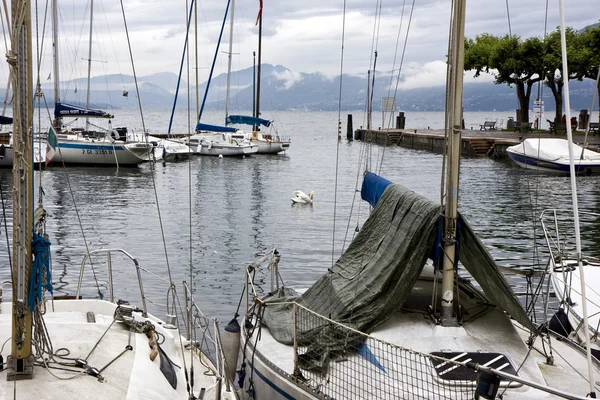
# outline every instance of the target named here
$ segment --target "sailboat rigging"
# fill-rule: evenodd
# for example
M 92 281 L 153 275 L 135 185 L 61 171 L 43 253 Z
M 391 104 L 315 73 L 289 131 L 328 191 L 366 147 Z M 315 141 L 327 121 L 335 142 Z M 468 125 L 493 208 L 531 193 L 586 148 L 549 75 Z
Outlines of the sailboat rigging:
M 289 149 L 291 142 L 289 138 L 285 138 L 279 135 L 276 131 L 269 133 L 261 133 L 261 126 L 270 127 L 273 131 L 272 121 L 267 120 L 260 118 L 261 71 L 262 61 L 262 33 L 263 11 L 263 2 L 260 0 L 260 6 L 256 22 L 259 27 L 258 38 L 258 64 L 257 73 L 253 75 L 253 113 L 252 117 L 244 115 L 229 115 L 226 111 L 226 125 L 235 124 L 240 124 L 247 125 L 252 127 L 252 131 L 244 134 L 244 138 L 254 144 L 258 145 L 257 154 L 276 154 L 284 152 Z M 231 51 L 232 36 L 233 31 L 230 32 L 230 53 Z M 229 76 L 231 72 L 231 65 L 229 65 L 228 78 L 228 87 L 229 85 Z M 229 98 L 229 89 L 227 92 L 227 98 Z M 254 87 L 254 79 L 256 83 Z
M 153 148 L 152 144 L 142 140 L 136 140 L 125 127 L 112 128 L 111 121 L 115 116 L 102 110 L 90 109 L 91 56 L 92 52 L 93 0 L 90 5 L 90 32 L 88 56 L 88 67 L 86 105 L 85 107 L 64 103 L 61 98 L 60 87 L 60 66 L 58 4 L 58 0 L 52 0 L 53 63 L 54 87 L 54 118 L 49 135 L 56 137 L 56 151 L 51 161 L 61 164 L 70 164 L 124 166 L 137 165 L 145 161 L 150 161 Z M 86 117 L 86 129 L 79 128 L 67 129 L 63 126 L 63 118 L 77 118 Z M 108 119 L 109 129 L 90 130 L 90 118 Z
M 15 151 L 12 185 L 13 200 L 12 263 L 11 268 L 12 302 L 0 302 L 0 341 L 4 344 L 0 350 L 11 354 L 2 369 L 7 379 L 0 379 L 0 399 L 17 398 L 59 400 L 66 396 L 93 400 L 150 398 L 159 399 L 186 399 L 202 397 L 217 400 L 238 398 L 229 379 L 210 360 L 201 345 L 207 337 L 195 341 L 199 315 L 185 290 L 186 317 L 190 318 L 186 327 L 186 338 L 180 331 L 177 314 L 184 311 L 175 302 L 175 285 L 169 280 L 173 313 L 166 322 L 149 313 L 146 305 L 149 299 L 143 288 L 142 273 L 146 273 L 137 260 L 122 249 L 104 249 L 85 253 L 81 266 L 75 298 L 61 298 L 53 295 L 49 238 L 45 231 L 46 215 L 41 198 L 35 211 L 32 162 L 33 114 L 33 86 L 31 9 L 29 1 L 13 0 L 10 6 L 15 17 L 11 31 L 11 50 L 8 55 L 15 92 L 13 131 Z M 141 308 L 116 299 L 113 286 L 113 271 L 119 268 L 118 255 L 129 261 L 130 272 L 135 270 L 140 290 Z M 103 299 L 100 285 L 94 272 L 99 298 L 81 298 L 88 292 L 82 278 L 93 257 L 107 259 L 108 299 Z M 217 347 L 217 357 L 222 363 L 222 355 Z

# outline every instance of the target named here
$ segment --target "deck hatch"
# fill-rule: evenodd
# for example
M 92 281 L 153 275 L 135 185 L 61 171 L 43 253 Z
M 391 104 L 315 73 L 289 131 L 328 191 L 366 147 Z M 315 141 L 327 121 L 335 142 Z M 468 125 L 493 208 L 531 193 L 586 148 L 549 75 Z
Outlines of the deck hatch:
M 500 353 L 474 352 L 432 352 L 431 355 L 442 358 L 463 363 L 471 362 L 511 374 L 518 375 L 514 367 L 508 358 L 504 355 Z M 476 381 L 477 377 L 477 373 L 471 369 L 461 365 L 435 358 L 430 358 L 430 361 L 439 379 L 447 381 Z

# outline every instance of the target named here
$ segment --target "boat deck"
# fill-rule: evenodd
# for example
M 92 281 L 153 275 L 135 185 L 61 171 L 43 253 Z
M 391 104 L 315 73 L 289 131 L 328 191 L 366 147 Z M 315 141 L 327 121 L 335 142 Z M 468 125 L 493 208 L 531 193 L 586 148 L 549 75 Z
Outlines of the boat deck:
M 173 362 L 177 380 L 176 389 L 173 389 L 161 371 L 161 354 L 152 361 L 150 355 L 149 341 L 145 334 L 131 332 L 128 326 L 121 322 L 112 323 L 116 304 L 99 300 L 61 300 L 48 303 L 44 320 L 54 353 L 65 358 L 55 357 L 55 361 L 65 362 L 69 365 L 51 364 L 52 368 L 48 369 L 35 365 L 33 380 L 6 381 L 6 368 L 0 378 L 0 398 L 12 398 L 16 386 L 17 398 L 55 400 L 68 398 L 91 399 L 160 399 L 164 398 L 187 399 L 184 362 L 179 340 L 179 330 L 166 327 L 157 319 L 151 316 L 146 320 L 138 313 L 135 319 L 151 321 L 159 337 L 165 340 L 159 345 Z M 216 399 L 216 377 L 209 367 L 202 365 L 197 352 L 186 351 L 184 356 L 189 371 L 193 359 L 195 374 L 195 395 L 204 387 L 206 399 Z M 4 303 L 0 311 L 0 342 L 5 344 L 2 354 L 6 360 L 11 351 L 11 325 L 12 303 Z M 72 366 L 74 359 L 86 360 L 89 365 L 99 370 L 103 380 L 82 372 L 83 368 Z M 201 355 L 203 364 L 213 366 L 210 361 Z M 90 311 L 96 322 L 87 322 Z M 132 346 L 132 350 L 127 350 L 128 345 Z
M 541 339 L 537 338 L 531 351 L 525 343 L 529 338 L 529 332 L 509 318 L 504 312 L 495 308 L 483 307 L 477 296 L 470 299 L 466 293 L 460 294 L 466 322 L 456 327 L 445 327 L 435 324 L 428 311 L 420 306 L 431 302 L 432 282 L 429 278 L 418 282 L 403 308 L 374 330 L 365 342 L 365 346 L 355 345 L 357 351 L 333 358 L 328 367 L 327 377 L 301 369 L 305 383 L 320 390 L 309 395 L 298 389 L 290 377 L 294 372 L 294 351 L 292 346 L 287 346 L 275 341 L 266 327 L 260 331 L 260 341 L 253 336 L 245 354 L 256 371 L 254 381 L 262 381 L 263 387 L 257 390 L 257 396 L 273 396 L 272 385 L 278 383 L 280 390 L 296 398 L 320 398 L 325 395 L 335 398 L 448 398 L 472 398 L 474 387 L 473 379 L 452 380 L 435 368 L 431 359 L 420 354 L 444 353 L 449 358 L 460 354 L 456 361 L 476 361 L 482 355 L 497 353 L 506 357 L 491 356 L 488 366 L 507 372 L 515 369 L 521 378 L 560 390 L 585 397 L 589 390 L 585 353 L 563 342 L 552 340 L 555 365 L 548 365 L 542 351 Z M 503 398 L 556 398 L 549 394 L 514 382 L 509 384 L 503 381 L 500 391 L 506 390 Z M 387 343 L 401 347 L 400 351 Z M 304 354 L 305 348 L 300 348 L 300 354 Z M 596 376 L 600 373 L 596 367 Z M 289 375 L 282 379 L 280 375 Z

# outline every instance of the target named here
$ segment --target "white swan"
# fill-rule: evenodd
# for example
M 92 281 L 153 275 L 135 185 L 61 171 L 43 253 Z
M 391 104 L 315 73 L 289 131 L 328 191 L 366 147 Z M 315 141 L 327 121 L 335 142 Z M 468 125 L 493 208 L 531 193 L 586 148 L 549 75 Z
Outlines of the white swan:
M 294 196 L 296 196 L 291 199 L 292 203 L 307 204 L 312 204 L 313 202 L 314 192 L 312 189 L 309 194 L 310 195 L 306 195 L 303 191 L 298 190 L 294 192 Z

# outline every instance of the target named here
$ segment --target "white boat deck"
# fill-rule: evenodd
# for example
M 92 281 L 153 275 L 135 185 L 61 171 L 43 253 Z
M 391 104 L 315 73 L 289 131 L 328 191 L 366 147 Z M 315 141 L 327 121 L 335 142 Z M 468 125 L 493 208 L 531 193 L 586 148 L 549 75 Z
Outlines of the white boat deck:
M 35 365 L 33 380 L 6 381 L 6 368 L 0 376 L 0 399 L 13 398 L 13 392 L 16 386 L 17 398 L 53 400 L 64 399 L 188 399 L 183 358 L 178 330 L 165 328 L 162 323 L 152 316 L 148 318 L 155 326 L 155 330 L 164 341 L 160 346 L 176 366 L 177 386 L 174 390 L 160 371 L 160 354 L 151 362 L 149 341 L 145 334 L 131 332 L 123 322 L 116 322 L 109 328 L 117 305 L 106 301 L 96 300 L 61 300 L 47 303 L 47 310 L 44 319 L 54 351 L 70 360 L 85 359 L 99 341 L 98 347 L 89 356 L 87 363 L 101 371 L 103 382 L 88 374 L 76 374 L 83 369 L 72 366 L 60 366 L 70 371 L 53 368 L 49 369 Z M 188 372 L 194 362 L 194 392 L 196 397 L 202 387 L 206 390 L 205 399 L 216 399 L 217 383 L 211 362 L 202 356 L 202 362 L 211 367 L 201 365 L 198 352 L 186 350 L 185 356 Z M 11 351 L 11 303 L 4 303 L 0 311 L 0 342 L 5 344 L 2 354 L 6 360 Z M 95 322 L 88 322 L 86 313 L 94 312 Z M 133 347 L 109 365 L 129 344 Z M 135 319 L 145 320 L 139 313 Z M 69 354 L 59 349 L 68 349 Z M 60 365 L 53 363 L 54 368 Z M 184 346 L 186 341 L 182 338 Z
M 552 340 L 554 365 L 547 364 L 542 349 L 541 339 L 537 338 L 532 351 L 524 343 L 529 337 L 529 333 L 500 310 L 489 309 L 479 316 L 475 315 L 482 309 L 476 305 L 476 299 L 467 300 L 466 295 L 460 299 L 466 313 L 472 312 L 461 327 L 444 327 L 435 324 L 426 311 L 419 311 L 412 306 L 419 304 L 424 296 L 431 300 L 430 282 L 420 280 L 411 297 L 405 304 L 405 308 L 395 314 L 371 333 L 372 337 L 414 351 L 427 354 L 435 352 L 500 353 L 506 356 L 520 377 L 532 382 L 584 397 L 589 391 L 585 353 L 563 342 Z M 386 398 L 391 393 L 396 398 L 429 398 L 432 394 L 439 398 L 464 398 L 473 388 L 473 382 L 444 382 L 438 377 L 434 368 L 427 359 L 409 356 L 409 352 L 403 352 L 401 356 L 371 338 L 365 342 L 373 357 L 349 354 L 346 361 L 332 360 L 329 364 L 328 378 L 321 378 L 302 369 L 303 375 L 311 386 L 318 386 L 322 392 L 337 398 Z M 290 375 L 294 372 L 294 347 L 281 344 L 274 339 L 265 326 L 261 331 L 254 355 L 252 353 L 255 336 L 245 355 L 257 371 L 253 378 L 258 395 L 269 393 L 269 384 L 261 386 L 257 382 L 265 377 L 284 391 L 297 398 L 317 398 L 305 392 L 300 395 L 290 379 L 280 378 L 277 368 Z M 503 381 L 500 392 L 506 389 L 503 399 L 520 399 L 557 398 L 552 395 L 530 387 L 514 383 L 509 386 Z M 344 389 L 351 397 L 339 395 Z M 599 377 L 600 372 L 596 366 L 594 376 Z M 466 363 L 468 355 L 459 360 Z M 460 391 L 461 385 L 466 391 Z

